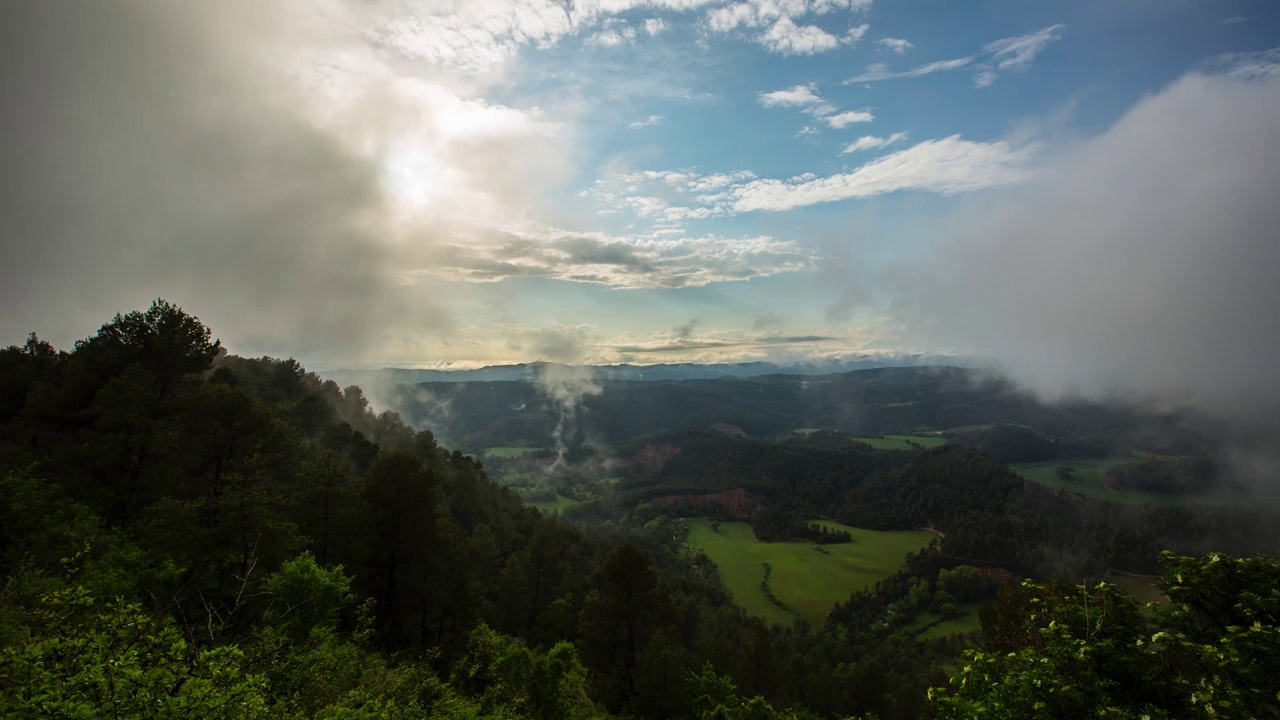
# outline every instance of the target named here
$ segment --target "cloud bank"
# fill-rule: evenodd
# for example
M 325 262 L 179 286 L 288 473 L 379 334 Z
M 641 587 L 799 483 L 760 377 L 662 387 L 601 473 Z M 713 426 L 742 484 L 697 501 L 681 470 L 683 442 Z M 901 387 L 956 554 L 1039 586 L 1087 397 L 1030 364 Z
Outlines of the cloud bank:
M 949 220 L 946 241 L 933 263 L 900 269 L 892 284 L 889 312 L 902 327 L 899 340 L 967 350 L 997 358 L 1020 380 L 1048 395 L 1122 395 L 1238 412 L 1246 408 L 1280 409 L 1280 324 L 1274 319 L 1280 300 L 1276 271 L 1280 263 L 1280 77 L 1251 71 L 1251 78 L 1193 73 L 1138 104 L 1109 130 L 1052 163 L 1035 189 L 1010 197 L 983 219 Z

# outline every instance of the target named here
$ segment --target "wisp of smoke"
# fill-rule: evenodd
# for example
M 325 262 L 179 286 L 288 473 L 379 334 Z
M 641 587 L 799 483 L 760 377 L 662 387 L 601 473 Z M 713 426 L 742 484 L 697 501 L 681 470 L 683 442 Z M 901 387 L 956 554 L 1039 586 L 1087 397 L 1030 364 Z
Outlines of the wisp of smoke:
M 558 413 L 558 421 L 552 435 L 557 455 L 556 461 L 551 465 L 551 472 L 563 466 L 567 445 L 566 440 L 576 429 L 577 414 L 585 397 L 601 394 L 603 388 L 596 381 L 592 367 L 546 363 L 541 366 L 535 378 L 535 386 L 551 400 Z

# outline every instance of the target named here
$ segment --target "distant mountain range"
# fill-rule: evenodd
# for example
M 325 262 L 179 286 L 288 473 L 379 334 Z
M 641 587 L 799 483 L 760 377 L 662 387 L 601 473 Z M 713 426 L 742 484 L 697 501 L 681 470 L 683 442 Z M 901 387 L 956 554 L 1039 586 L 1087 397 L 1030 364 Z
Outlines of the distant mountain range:
M 765 362 L 750 362 L 726 364 L 673 363 L 648 365 L 621 364 L 590 366 L 598 380 L 659 381 L 755 377 L 770 375 L 819 375 L 886 367 L 946 366 L 955 367 L 979 367 L 981 362 L 971 358 L 930 355 L 868 355 L 859 357 L 788 364 Z M 338 369 L 318 372 L 320 376 L 343 385 L 390 381 L 397 384 L 416 384 L 432 382 L 476 382 L 533 380 L 551 363 L 534 362 L 455 370 L 441 369 L 385 368 L 377 369 Z

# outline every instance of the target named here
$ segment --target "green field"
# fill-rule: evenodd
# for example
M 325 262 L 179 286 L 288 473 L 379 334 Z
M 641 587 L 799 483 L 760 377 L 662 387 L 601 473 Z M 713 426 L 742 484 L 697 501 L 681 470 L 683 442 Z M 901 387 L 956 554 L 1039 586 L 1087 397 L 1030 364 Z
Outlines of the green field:
M 718 532 L 712 530 L 710 520 L 690 520 L 688 542 L 705 553 L 717 565 L 722 580 L 738 604 L 750 614 L 761 616 L 772 622 L 789 625 L 797 615 L 817 626 L 836 602 L 844 601 L 853 592 L 867 587 L 899 570 L 907 554 L 927 546 L 934 536 L 926 531 L 882 532 L 850 527 L 827 521 L 817 522 L 825 527 L 850 532 L 853 542 L 821 546 L 831 555 L 819 553 L 812 543 L 763 543 L 756 540 L 750 526 L 745 523 L 720 523 Z M 766 561 L 772 568 L 770 587 L 777 598 L 795 610 L 795 615 L 768 602 L 760 587 Z
M 820 429 L 816 428 L 801 428 L 791 431 L 794 433 L 804 435 L 820 432 Z
M 922 640 L 928 640 L 953 634 L 974 632 L 981 629 L 978 613 L 984 603 L 980 602 L 961 603 L 958 607 L 962 614 L 957 617 L 944 620 L 938 613 L 925 613 L 916 618 L 913 622 L 903 627 L 900 634 L 906 637 Z
M 877 449 L 900 450 L 909 450 L 913 449 L 912 443 L 927 448 L 936 447 L 947 443 L 942 437 L 930 436 L 888 435 L 882 438 L 860 437 L 853 437 L 852 439 L 869 445 Z
M 1010 464 L 1009 468 L 1024 478 L 1056 490 L 1064 490 L 1108 501 L 1131 504 L 1174 505 L 1190 502 L 1200 502 L 1218 504 L 1230 502 L 1230 498 L 1121 490 L 1112 491 L 1103 485 L 1104 474 L 1110 468 L 1119 465 L 1153 459 L 1150 454 L 1135 454 L 1134 457 L 1075 459 Z M 1072 478 L 1068 480 L 1061 479 L 1054 472 L 1060 466 L 1072 467 Z
M 509 447 L 492 447 L 486 448 L 483 452 L 484 457 L 491 457 L 508 459 L 520 457 L 526 454 L 535 453 L 545 448 L 517 447 Z
M 582 504 L 581 501 L 558 494 L 556 501 L 526 502 L 527 506 L 536 508 L 547 514 L 560 514 L 569 509 L 578 505 Z

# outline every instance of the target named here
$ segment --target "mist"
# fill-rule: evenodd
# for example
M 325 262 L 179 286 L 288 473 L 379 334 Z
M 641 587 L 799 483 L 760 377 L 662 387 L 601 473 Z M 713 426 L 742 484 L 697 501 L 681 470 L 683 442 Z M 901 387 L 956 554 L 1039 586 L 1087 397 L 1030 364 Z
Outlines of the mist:
M 1198 408 L 1229 415 L 1280 408 L 1280 374 L 1275 369 L 1280 333 L 1274 314 L 1280 305 L 1280 235 L 1280 78 L 1254 80 L 1223 75 L 1190 74 L 1137 104 L 1109 130 L 1060 154 L 1034 186 L 953 219 L 931 262 L 896 268 L 886 280 L 891 300 L 887 311 L 900 326 L 899 337 L 904 343 L 957 349 L 992 358 L 1016 379 L 1046 397 L 1118 398 Z

